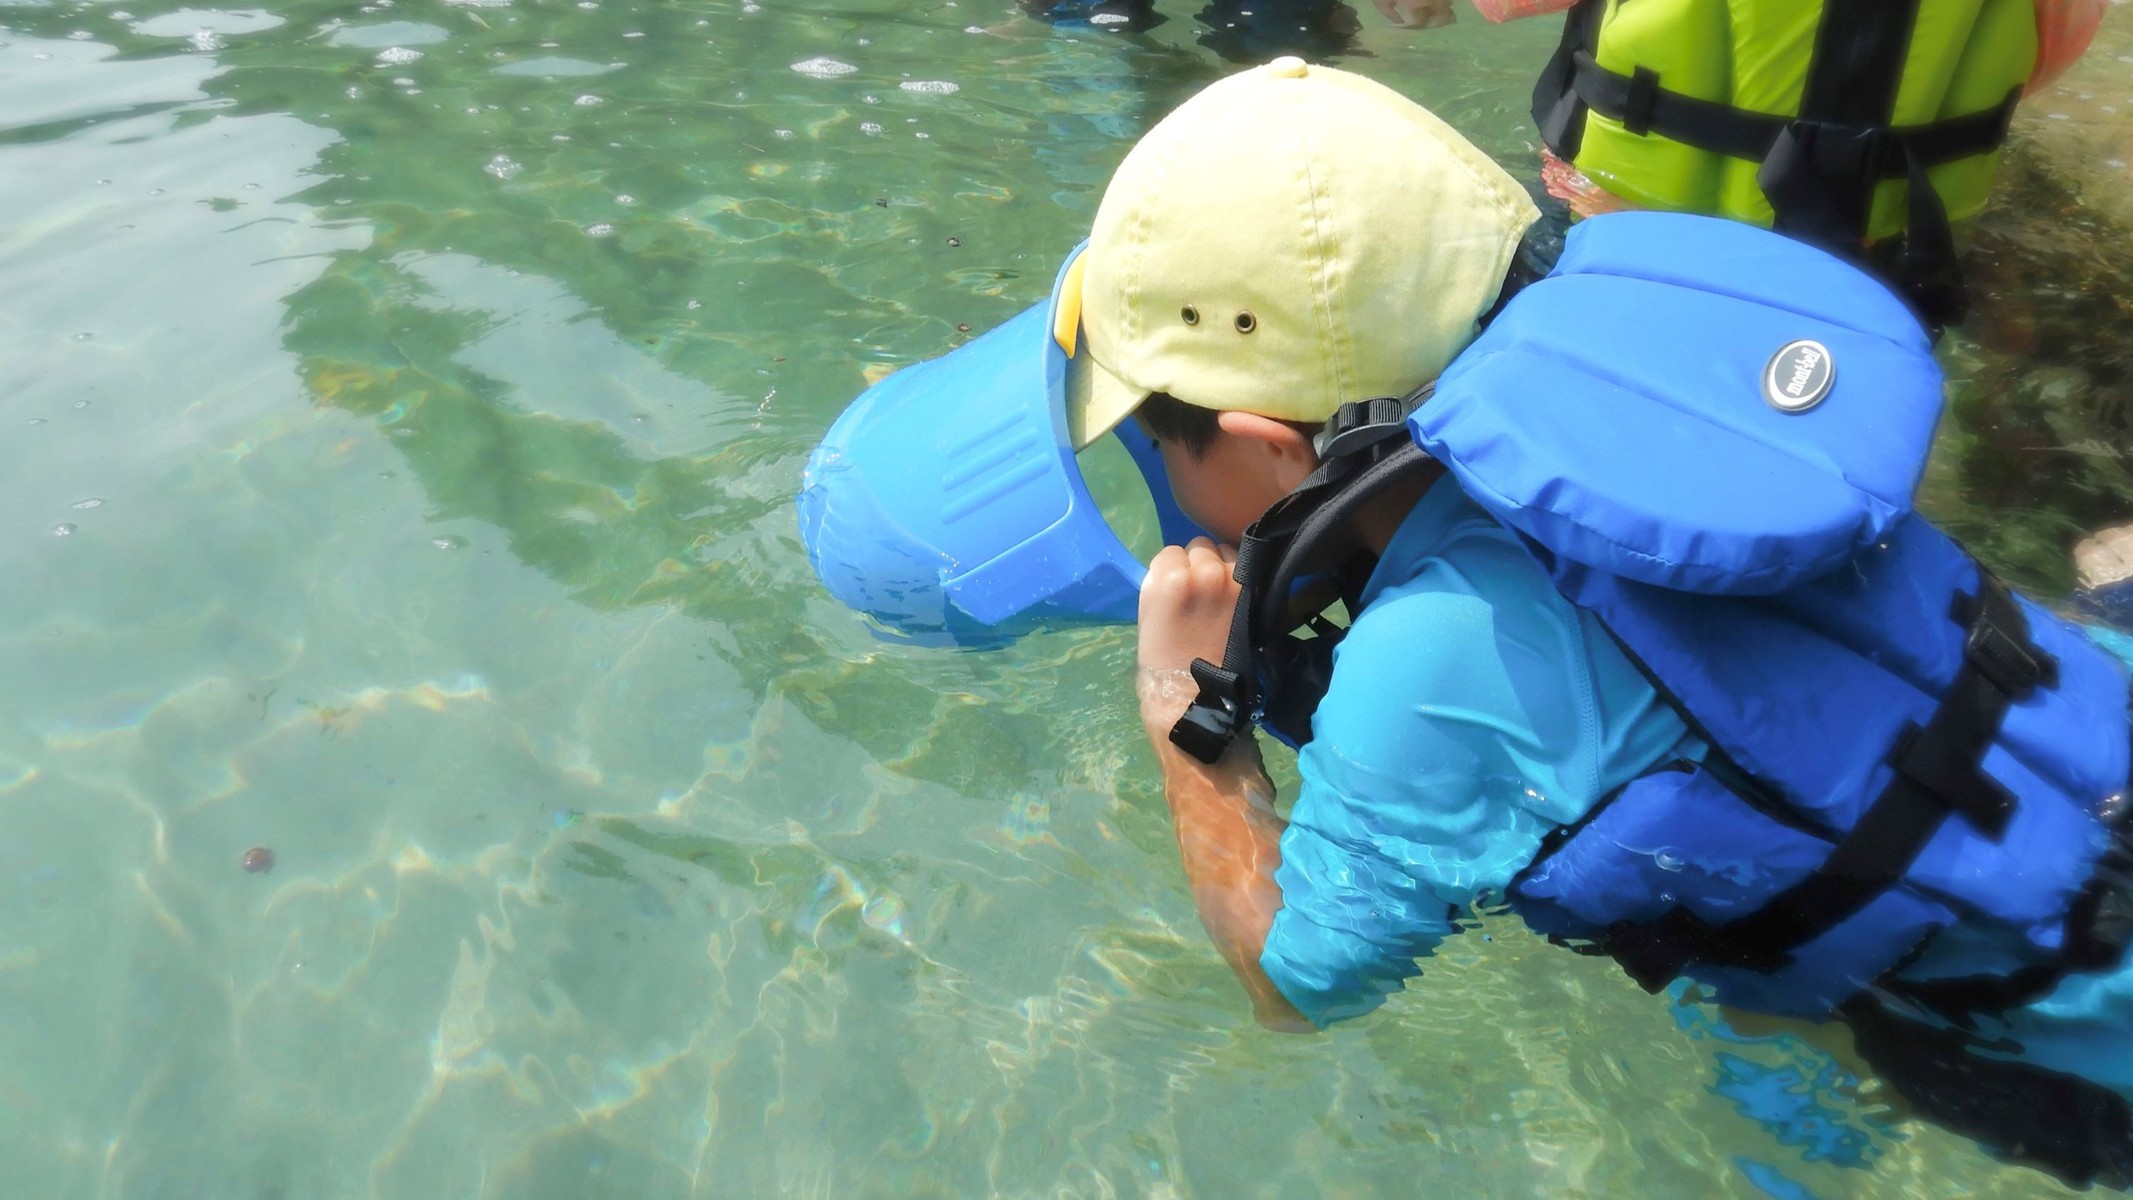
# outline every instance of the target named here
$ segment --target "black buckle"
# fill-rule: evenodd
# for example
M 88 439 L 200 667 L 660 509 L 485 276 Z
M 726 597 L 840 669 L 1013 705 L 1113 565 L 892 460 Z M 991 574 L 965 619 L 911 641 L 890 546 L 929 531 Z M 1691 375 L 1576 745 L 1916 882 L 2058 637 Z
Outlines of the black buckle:
M 1993 621 L 1989 610 L 1981 613 L 1969 626 L 1964 645 L 1964 655 L 1993 686 L 2011 698 L 2020 699 L 2041 683 L 2049 683 L 2056 674 L 2056 663 L 2016 638 Z
M 1659 91 L 1659 73 L 1650 67 L 1639 65 L 1634 68 L 1629 85 L 1621 122 L 1627 132 L 1640 137 L 1647 135 L 1651 131 L 1653 110 Z
M 1194 659 L 1189 671 L 1199 687 L 1198 695 L 1173 726 L 1169 735 L 1171 742 L 1200 762 L 1210 765 L 1218 761 L 1239 732 L 1240 718 L 1243 714 L 1242 681 L 1238 675 L 1204 659 Z
M 1815 169 L 1831 180 L 1860 181 L 1868 188 L 1891 176 L 1893 158 L 1899 146 L 1899 136 L 1890 127 L 1808 119 L 1796 119 L 1786 124 L 1784 135 L 1804 149 Z
M 1401 400 L 1389 397 L 1378 397 L 1366 401 L 1343 404 L 1314 439 L 1314 448 L 1321 460 L 1342 457 L 1378 444 L 1404 432 L 1407 409 Z

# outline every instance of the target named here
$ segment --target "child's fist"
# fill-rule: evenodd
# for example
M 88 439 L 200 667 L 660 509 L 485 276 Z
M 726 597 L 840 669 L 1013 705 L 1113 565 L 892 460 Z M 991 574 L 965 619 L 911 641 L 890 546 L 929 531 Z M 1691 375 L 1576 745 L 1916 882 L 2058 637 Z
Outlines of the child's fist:
M 1241 590 L 1234 578 L 1235 549 L 1201 536 L 1184 547 L 1167 546 L 1153 559 L 1139 597 L 1139 666 L 1144 671 L 1183 670 L 1197 657 L 1218 663 L 1222 658 L 1233 613 Z

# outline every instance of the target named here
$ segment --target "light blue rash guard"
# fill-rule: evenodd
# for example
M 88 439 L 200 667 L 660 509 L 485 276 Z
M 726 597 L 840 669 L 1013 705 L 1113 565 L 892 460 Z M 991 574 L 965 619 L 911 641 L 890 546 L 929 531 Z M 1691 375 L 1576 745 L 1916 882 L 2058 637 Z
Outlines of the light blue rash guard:
M 1567 603 L 1514 538 L 1446 479 L 1433 486 L 1401 526 L 1361 596 L 1363 608 L 1335 655 L 1335 672 L 1299 761 L 1302 778 L 1276 877 L 1283 899 L 1259 961 L 1276 987 L 1320 1027 L 1373 1010 L 1402 986 L 1475 898 L 1501 890 L 1535 857 L 1547 832 L 1578 819 L 1619 785 L 1674 759 L 1700 760 L 1705 748 L 1620 651 L 1595 617 Z M 2001 1015 L 1977 1017 L 1983 1041 L 2008 1046 L 2005 1056 L 2092 1080 L 2133 1099 L 2133 957 L 2108 969 L 2069 975 L 2043 997 Z M 1915 979 L 2008 972 L 2035 961 L 2033 947 L 2006 930 L 1957 925 L 1944 933 L 1905 973 Z M 2133 637 L 2089 627 L 2089 636 L 2133 668 Z
M 1335 654 L 1332 682 L 1313 719 L 1313 737 L 1298 758 L 1303 783 L 1293 806 L 1276 880 L 1284 898 L 1259 961 L 1294 1007 L 1320 1026 L 1370 1011 L 1419 969 L 1414 962 L 1454 929 L 1451 916 L 1484 894 L 1500 893 L 1534 857 L 1551 829 L 1577 820 L 1611 791 L 1664 762 L 1701 758 L 1702 745 L 1617 647 L 1598 619 L 1565 601 L 1518 541 L 1445 478 L 1432 487 L 1400 526 L 1361 596 L 1362 608 Z

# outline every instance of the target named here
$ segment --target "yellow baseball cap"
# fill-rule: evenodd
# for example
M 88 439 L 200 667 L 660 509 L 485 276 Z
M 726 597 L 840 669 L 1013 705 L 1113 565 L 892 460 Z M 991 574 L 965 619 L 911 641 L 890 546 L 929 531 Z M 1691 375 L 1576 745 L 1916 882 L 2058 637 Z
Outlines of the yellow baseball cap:
M 1539 213 L 1520 184 L 1443 121 L 1391 89 L 1356 75 L 1289 57 L 1222 79 L 1188 100 L 1147 133 L 1121 163 L 1102 199 L 1086 249 L 1068 268 L 1054 305 L 1054 336 L 1067 352 L 1067 425 L 1077 450 L 1114 427 L 1155 391 L 1194 405 L 1300 421 L 1324 421 L 1346 402 L 1406 394 L 1436 376 L 1474 335 L 1478 317 L 1494 303 L 1520 238 Z

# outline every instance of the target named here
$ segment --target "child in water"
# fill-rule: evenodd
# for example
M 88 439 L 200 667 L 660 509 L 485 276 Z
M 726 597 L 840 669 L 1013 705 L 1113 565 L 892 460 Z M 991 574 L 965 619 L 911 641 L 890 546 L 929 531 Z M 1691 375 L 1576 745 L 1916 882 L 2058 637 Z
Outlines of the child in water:
M 1536 210 L 1521 186 L 1448 126 L 1393 91 L 1355 76 L 1289 59 L 1217 82 L 1146 134 L 1111 179 L 1078 271 L 1083 352 L 1069 369 L 1070 423 L 1082 443 L 1131 418 L 1155 438 L 1180 506 L 1213 536 L 1157 555 L 1140 594 L 1137 695 L 1200 918 L 1264 1025 L 1303 1032 L 1366 1014 L 1400 989 L 1472 904 L 1505 898 L 1633 785 L 1715 772 L 1722 756 L 1672 695 L 1662 693 L 1596 612 L 1566 600 L 1522 539 L 1471 500 L 1451 475 L 1418 476 L 1368 499 L 1344 521 L 1345 534 L 1374 560 L 1297 761 L 1302 784 L 1285 821 L 1249 730 L 1208 763 L 1172 740 L 1201 688 L 1192 664 L 1221 662 L 1240 595 L 1234 545 L 1321 466 L 1316 434 L 1348 404 L 1415 393 L 1440 375 L 1498 303 Z M 2119 827 L 2128 761 L 2123 711 L 2092 714 L 2111 733 L 2066 750 L 2073 789 L 2104 866 L 2063 920 L 2088 957 L 2054 957 L 2018 926 L 1972 905 L 1841 1004 L 1862 1051 L 1920 1109 L 2006 1153 L 2027 1156 L 2068 1179 L 2126 1185 L 2133 1158 L 2133 972 L 2119 963 L 2127 917 Z M 2125 694 L 2124 669 L 2066 630 L 2058 667 Z M 1722 873 L 1724 866 L 1688 861 L 1661 868 Z M 1696 979 L 1714 950 L 1679 971 Z
M 2038 50 L 2021 92 L 2027 97 L 2052 84 L 2086 52 L 2104 15 L 2107 0 L 2036 0 L 2034 18 Z M 1541 149 L 1543 183 L 1551 195 L 1565 202 L 1575 216 L 1582 217 L 1634 207 L 1635 203 L 1610 190 L 1544 145 Z M 1474 0 L 1475 10 L 1491 24 L 1568 12 L 1582 0 Z M 1432 28 L 1452 24 L 1456 16 L 1450 1 L 1444 0 L 1432 19 L 1415 26 Z

